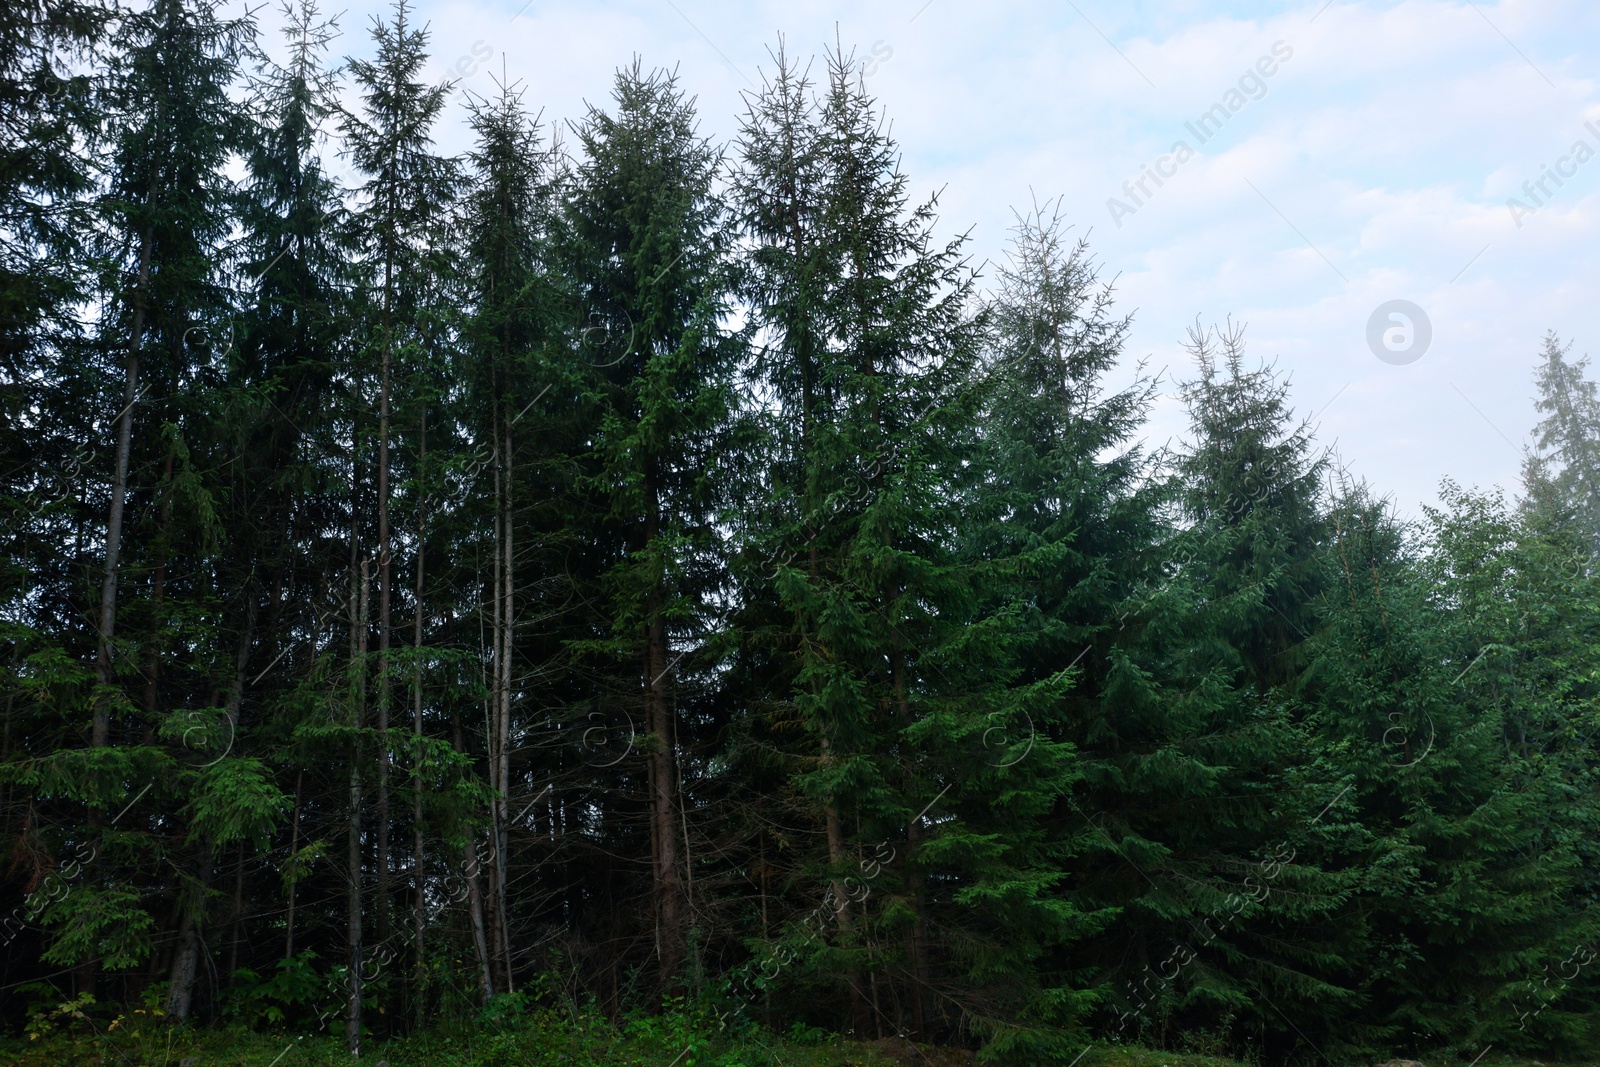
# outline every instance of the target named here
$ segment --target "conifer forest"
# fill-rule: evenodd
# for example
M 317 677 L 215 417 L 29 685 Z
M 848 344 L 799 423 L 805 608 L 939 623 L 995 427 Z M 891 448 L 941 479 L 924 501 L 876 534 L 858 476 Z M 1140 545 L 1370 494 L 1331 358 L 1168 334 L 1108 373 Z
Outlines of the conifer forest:
M 853 52 L 776 42 L 727 144 L 710 140 L 675 68 L 635 59 L 586 113 L 549 118 L 512 78 L 477 96 L 427 75 L 431 34 L 403 0 L 368 25 L 289 0 L 282 43 L 214 0 L 9 0 L 0 7 L 0 947 L 0 1052 L 16 1063 L 772 1064 L 799 1063 L 1196 1063 L 1575 1062 L 1600 1046 L 1600 397 L 1579 345 L 1553 332 L 1515 354 L 1542 417 L 1515 492 L 1448 484 L 1411 520 L 1341 462 L 1238 320 L 1195 321 L 1186 365 L 1155 374 L 1131 352 L 1113 277 L 1057 198 L 1018 205 L 1008 255 L 985 264 L 937 233 L 939 198 L 919 193 Z M 1181 396 L 1188 432 L 1159 448 L 1145 427 L 1159 393 Z M 435 144 L 454 102 L 464 102 L 472 149 L 450 157 Z

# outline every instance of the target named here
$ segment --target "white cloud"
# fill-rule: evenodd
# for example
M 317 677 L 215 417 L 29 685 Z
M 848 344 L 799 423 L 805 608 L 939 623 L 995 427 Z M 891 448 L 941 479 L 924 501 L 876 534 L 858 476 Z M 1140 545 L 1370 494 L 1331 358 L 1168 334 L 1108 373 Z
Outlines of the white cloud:
M 661 0 L 606 4 L 537 0 L 513 20 L 524 0 L 451 0 L 418 5 L 433 33 L 440 74 L 482 40 L 497 56 L 465 85 L 487 93 L 502 60 L 549 122 L 579 117 L 585 102 L 607 105 L 612 71 L 639 52 L 648 65 L 678 65 L 684 87 L 699 100 L 703 132 L 722 140 L 735 134 L 742 94 L 771 64 L 766 52 L 783 30 L 792 54 L 815 55 L 836 38 L 868 55 L 876 41 L 892 51 L 869 81 L 891 119 L 917 196 L 942 187 L 941 228 L 950 235 L 972 227 L 975 260 L 1000 256 L 1015 206 L 1056 195 L 1119 287 L 1124 307 L 1139 310 L 1128 356 L 1183 369 L 1182 332 L 1195 318 L 1248 320 L 1252 350 L 1293 373 L 1295 402 L 1308 414 L 1333 400 L 1320 422 L 1351 468 L 1414 513 L 1442 479 L 1515 487 L 1519 445 L 1533 424 L 1531 368 L 1547 328 L 1600 353 L 1600 311 L 1593 298 L 1600 217 L 1600 158 L 1589 163 L 1519 229 L 1503 201 L 1566 151 L 1600 109 L 1594 77 L 1600 10 L 1578 0 L 1348 2 L 1306 3 L 1113 3 L 981 5 L 900 0 L 864 6 L 838 2 L 756 3 Z M 1251 100 L 1119 230 L 1111 222 L 1104 201 L 1161 154 L 1278 39 L 1294 48 L 1259 100 Z M 1435 326 L 1432 349 L 1417 363 L 1397 368 L 1377 361 L 1363 339 L 1368 314 L 1389 298 L 1409 298 L 1425 308 Z M 342 50 L 368 51 L 367 18 L 381 6 L 362 0 L 345 14 Z M 1148 435 L 1156 443 L 1183 429 L 1182 412 L 1164 402 Z M 447 151 L 466 148 L 465 130 L 457 119 L 439 137 Z

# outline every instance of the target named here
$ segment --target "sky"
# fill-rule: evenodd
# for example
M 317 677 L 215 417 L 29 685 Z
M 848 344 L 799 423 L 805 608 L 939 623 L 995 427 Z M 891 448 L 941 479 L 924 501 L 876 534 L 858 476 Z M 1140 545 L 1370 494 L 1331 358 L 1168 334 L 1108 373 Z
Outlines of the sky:
M 728 142 L 782 35 L 790 55 L 821 57 L 836 42 L 855 53 L 892 127 L 916 199 L 938 194 L 941 236 L 966 235 L 973 263 L 992 284 L 1017 212 L 1048 201 L 1088 246 L 1133 324 L 1113 387 L 1131 380 L 1141 359 L 1164 383 L 1145 434 L 1151 447 L 1181 440 L 1187 424 L 1175 389 L 1194 369 L 1182 343 L 1193 326 L 1243 324 L 1250 358 L 1273 363 L 1290 378 L 1292 402 L 1342 464 L 1410 519 L 1437 500 L 1441 480 L 1517 494 L 1523 450 L 1536 423 L 1533 376 L 1545 335 L 1553 330 L 1576 358 L 1600 350 L 1596 237 L 1600 237 L 1600 4 L 1585 0 L 1251 3 L 1103 0 L 976 4 L 947 0 L 875 0 L 854 4 L 813 2 L 418 0 L 415 19 L 429 24 L 435 76 L 478 94 L 492 94 L 502 70 L 552 127 L 609 104 L 613 73 L 639 55 L 647 67 L 672 67 L 697 104 L 703 135 Z M 371 55 L 370 21 L 387 3 L 355 0 L 341 11 L 336 55 Z M 437 140 L 448 153 L 469 147 L 458 91 Z M 271 51 L 282 19 L 268 8 L 258 15 Z

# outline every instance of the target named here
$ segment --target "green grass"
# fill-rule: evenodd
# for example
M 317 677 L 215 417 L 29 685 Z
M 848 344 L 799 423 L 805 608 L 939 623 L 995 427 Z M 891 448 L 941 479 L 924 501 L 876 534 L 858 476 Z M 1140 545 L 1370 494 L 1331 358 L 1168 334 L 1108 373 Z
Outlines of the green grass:
M 756 1030 L 718 1033 L 713 1022 L 681 1013 L 630 1019 L 616 1026 L 603 1018 L 537 1008 L 511 1015 L 486 1016 L 469 1025 L 447 1023 L 420 1036 L 384 1042 L 370 1038 L 364 1044 L 360 1064 L 394 1067 L 913 1067 L 968 1067 L 975 1062 L 970 1050 L 911 1044 L 897 1039 L 863 1042 L 800 1027 L 785 1038 Z M 32 1018 L 29 1034 L 0 1042 L 0 1063 L 12 1067 L 310 1067 L 352 1067 L 341 1038 L 326 1033 L 299 1036 L 242 1029 L 190 1029 L 171 1026 L 152 1009 L 138 1009 L 109 1019 L 93 1017 L 81 1004 Z M 1075 1067 L 1262 1067 L 1220 1057 L 1096 1043 L 1076 1062 Z M 1590 1067 L 1491 1055 L 1478 1060 L 1475 1067 Z M 1467 1067 L 1467 1059 L 1424 1058 L 1424 1067 Z
M 909 1061 L 947 1067 L 971 1062 L 966 1051 L 896 1048 L 890 1043 L 861 1043 L 814 1031 L 788 1040 L 753 1031 L 712 1036 L 716 1026 L 701 1026 L 681 1015 L 633 1019 L 615 1027 L 602 1018 L 562 1015 L 542 1008 L 506 1020 L 444 1026 L 419 1036 L 384 1042 L 367 1038 L 359 1063 L 409 1067 L 726 1067 L 894 1067 Z M 59 1067 L 79 1064 L 129 1067 L 348 1067 L 352 1062 L 341 1038 L 325 1033 L 307 1036 L 238 1030 L 178 1029 L 143 1008 L 106 1021 L 80 1011 L 36 1019 L 28 1035 L 0 1042 L 0 1063 L 16 1067 Z

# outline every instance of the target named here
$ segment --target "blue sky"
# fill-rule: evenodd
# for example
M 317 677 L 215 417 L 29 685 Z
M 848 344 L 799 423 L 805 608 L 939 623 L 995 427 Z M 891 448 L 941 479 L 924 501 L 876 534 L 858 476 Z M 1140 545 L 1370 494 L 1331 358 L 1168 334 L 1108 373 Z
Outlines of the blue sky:
M 1578 0 L 1235 3 L 1094 1 L 978 5 L 950 0 L 754 3 L 665 0 L 613 3 L 506 0 L 421 0 L 416 13 L 430 24 L 439 78 L 459 65 L 465 87 L 486 94 L 501 63 L 547 120 L 562 122 L 607 101 L 613 71 L 639 53 L 647 65 L 677 66 L 709 137 L 727 139 L 781 32 L 792 54 L 819 54 L 835 37 L 877 63 L 867 83 L 885 108 L 918 196 L 940 190 L 943 232 L 970 232 L 974 263 L 1002 256 L 1014 208 L 1056 197 L 1135 317 L 1127 355 L 1180 378 L 1190 370 L 1180 342 L 1193 322 L 1246 322 L 1249 350 L 1291 374 L 1297 411 L 1316 415 L 1319 439 L 1408 516 L 1435 499 L 1440 478 L 1516 492 L 1521 450 L 1535 422 L 1531 374 L 1546 330 L 1599 357 L 1600 159 L 1573 153 L 1578 140 L 1600 154 L 1600 5 Z M 1408 300 L 1424 312 L 1433 333 L 1427 350 L 1409 362 L 1381 361 L 1367 342 L 1373 311 L 1392 300 Z M 340 53 L 369 54 L 368 21 L 384 4 L 359 0 L 342 9 Z M 1156 446 L 1185 429 L 1170 383 L 1147 432 Z M 1186 127 L 1216 104 L 1239 105 L 1203 146 Z M 1167 178 L 1130 198 L 1122 185 L 1158 165 Z M 467 147 L 458 112 L 439 132 L 444 150 Z M 1381 322 L 1403 348 L 1412 322 Z M 1178 140 L 1197 151 L 1179 166 L 1172 154 Z

